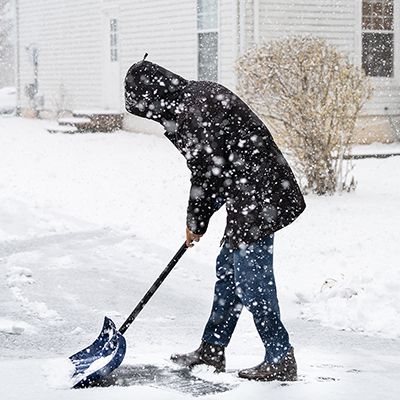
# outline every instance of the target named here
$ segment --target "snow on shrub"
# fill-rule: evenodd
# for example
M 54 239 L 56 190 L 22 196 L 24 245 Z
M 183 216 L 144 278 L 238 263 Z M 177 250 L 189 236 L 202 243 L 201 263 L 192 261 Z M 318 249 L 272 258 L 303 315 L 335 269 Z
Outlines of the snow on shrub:
M 372 88 L 363 71 L 351 63 L 348 57 L 324 40 L 310 37 L 295 37 L 266 43 L 248 50 L 237 62 L 236 68 L 238 72 L 238 92 L 257 113 L 273 127 L 283 145 L 293 156 L 295 163 L 294 167 L 301 181 L 304 191 L 319 194 L 329 194 L 343 190 L 349 190 L 355 187 L 354 178 L 349 175 L 352 168 L 351 161 L 347 159 L 351 151 L 351 143 L 357 117 L 363 105 L 372 93 Z

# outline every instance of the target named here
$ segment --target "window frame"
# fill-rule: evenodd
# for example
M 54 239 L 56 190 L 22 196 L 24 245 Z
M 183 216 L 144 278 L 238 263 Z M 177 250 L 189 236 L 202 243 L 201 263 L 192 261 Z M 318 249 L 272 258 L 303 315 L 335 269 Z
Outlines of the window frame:
M 217 24 L 216 28 L 206 29 L 199 29 L 198 24 L 198 16 L 199 16 L 197 4 L 199 0 L 195 0 L 195 13 L 196 19 L 195 17 L 196 27 L 196 41 L 197 45 L 196 58 L 196 76 L 199 81 L 199 53 L 200 47 L 199 38 L 199 34 L 204 33 L 216 33 L 217 35 L 217 83 L 220 79 L 220 7 L 219 0 L 216 0 L 217 6 L 216 12 L 217 14 Z
M 362 10 L 363 2 L 362 0 L 358 0 L 354 3 L 356 8 L 355 13 L 357 22 L 355 44 L 357 64 L 362 68 L 362 54 L 363 50 L 362 45 L 362 36 L 364 32 L 369 33 L 377 32 L 378 33 L 393 33 L 394 40 L 393 57 L 393 75 L 389 77 L 368 76 L 372 81 L 379 86 L 380 84 L 384 85 L 389 82 L 393 82 L 393 84 L 400 84 L 400 0 L 394 0 L 393 8 L 393 30 L 389 31 L 381 30 L 382 31 L 372 30 L 364 30 L 362 18 L 363 16 Z

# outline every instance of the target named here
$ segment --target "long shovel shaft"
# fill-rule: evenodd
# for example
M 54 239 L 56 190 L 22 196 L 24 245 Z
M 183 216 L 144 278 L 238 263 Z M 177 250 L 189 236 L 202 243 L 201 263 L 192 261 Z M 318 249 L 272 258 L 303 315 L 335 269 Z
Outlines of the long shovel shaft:
M 157 290 L 169 274 L 186 251 L 188 249 L 185 242 L 171 260 L 167 266 L 140 301 L 136 307 L 122 325 L 118 331 L 123 335 L 139 314 L 147 303 Z

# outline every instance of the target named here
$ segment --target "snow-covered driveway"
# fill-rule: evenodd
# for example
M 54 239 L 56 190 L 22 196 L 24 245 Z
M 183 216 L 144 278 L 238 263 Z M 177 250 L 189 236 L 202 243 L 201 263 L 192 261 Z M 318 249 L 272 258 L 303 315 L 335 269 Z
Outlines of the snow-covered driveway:
M 63 377 L 66 357 L 89 344 L 98 334 L 105 314 L 118 324 L 122 322 L 183 241 L 189 175 L 184 160 L 164 138 L 120 132 L 112 134 L 50 135 L 44 129 L 46 122 L 3 117 L 0 121 L 0 367 L 1 399 L 169 399 L 190 398 L 190 390 L 178 384 L 175 390 L 163 386 L 163 381 L 139 385 L 76 390 L 66 389 Z M 201 368 L 194 375 L 205 380 L 230 385 L 231 390 L 202 398 L 235 399 L 350 399 L 396 399 L 400 397 L 400 276 L 399 268 L 400 212 L 400 157 L 380 160 L 359 160 L 354 173 L 359 183 L 356 193 L 326 198 L 307 197 L 307 212 L 295 223 L 276 235 L 275 265 L 282 312 L 295 344 L 301 381 L 290 384 L 244 382 L 235 377 L 234 369 L 250 366 L 262 360 L 262 347 L 248 313 L 244 312 L 227 353 L 228 373 L 216 376 Z M 214 276 L 214 264 L 225 216 L 222 210 L 213 220 L 202 242 L 188 252 L 127 333 L 128 351 L 124 364 L 126 370 L 140 364 L 172 368 L 167 359 L 172 352 L 190 350 L 197 345 L 211 305 Z

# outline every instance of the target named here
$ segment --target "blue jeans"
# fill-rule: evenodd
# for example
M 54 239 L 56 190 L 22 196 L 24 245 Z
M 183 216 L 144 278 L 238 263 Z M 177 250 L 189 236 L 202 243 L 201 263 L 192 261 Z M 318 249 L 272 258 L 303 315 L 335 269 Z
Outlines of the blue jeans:
M 230 249 L 229 245 L 225 242 L 217 259 L 216 266 L 217 281 L 215 287 L 214 300 L 211 314 L 204 331 L 202 340 L 213 345 L 227 346 L 235 328 L 242 309 L 244 305 L 252 314 L 257 329 L 265 348 L 265 361 L 269 363 L 279 362 L 281 358 L 285 356 L 291 347 L 288 334 L 281 320 L 273 269 L 273 233 L 249 245 L 244 249 Z

